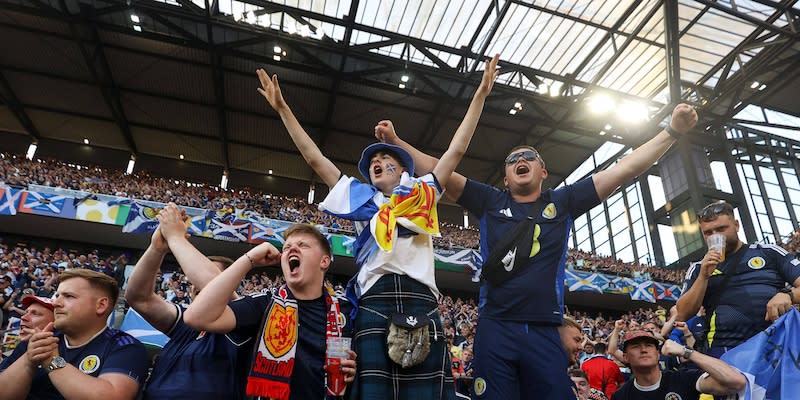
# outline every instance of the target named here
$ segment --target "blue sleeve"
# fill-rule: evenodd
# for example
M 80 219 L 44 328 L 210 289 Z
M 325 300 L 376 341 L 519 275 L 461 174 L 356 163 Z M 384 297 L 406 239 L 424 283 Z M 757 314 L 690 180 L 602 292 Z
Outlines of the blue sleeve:
M 681 289 L 681 293 L 685 293 L 693 284 L 699 275 L 701 267 L 701 262 L 696 262 L 691 264 L 687 270 L 684 280 L 684 284 Z
M 27 349 L 28 341 L 23 341 L 25 342 L 20 342 L 17 346 L 13 351 L 11 355 L 3 359 L 2 363 L 0 363 L 0 373 L 8 368 L 18 359 L 23 356 Z
M 135 380 L 141 385 L 144 383 L 150 364 L 150 358 L 143 344 L 131 336 L 125 335 L 114 339 L 115 349 L 109 353 L 98 374 L 100 376 L 106 373 L 117 373 L 124 374 Z
M 248 331 L 253 332 L 258 331 L 263 317 L 269 304 L 271 298 L 271 294 L 264 294 L 260 293 L 254 295 L 246 296 L 228 303 L 236 318 L 236 326 L 235 331 L 242 333 Z
M 601 203 L 591 176 L 589 176 L 569 186 L 555 190 L 555 194 L 557 194 L 563 190 L 569 190 L 568 201 L 570 213 L 573 217 L 573 219 L 587 212 L 595 206 Z
M 683 337 L 683 332 L 679 329 L 674 327 L 671 331 L 668 339 L 670 339 L 674 341 L 683 345 L 685 345 L 685 341 Z
M 779 263 L 778 266 L 780 275 L 791 285 L 794 286 L 794 282 L 800 277 L 800 261 L 793 252 L 786 254 L 782 254 L 778 259 Z
M 496 194 L 500 193 L 499 190 L 491 186 L 475 181 L 468 178 L 461 196 L 456 202 L 474 215 L 480 217 L 486 212 L 487 206 L 496 195 Z

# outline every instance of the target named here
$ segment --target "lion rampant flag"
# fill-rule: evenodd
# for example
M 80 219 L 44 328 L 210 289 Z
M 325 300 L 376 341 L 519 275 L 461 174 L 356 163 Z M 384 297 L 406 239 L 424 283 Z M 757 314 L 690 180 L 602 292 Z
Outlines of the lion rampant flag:
M 381 205 L 379 211 L 370 221 L 370 228 L 378 245 L 383 251 L 390 252 L 397 237 L 397 224 L 417 233 L 439 237 L 439 228 L 436 204 L 436 189 L 421 180 L 410 178 L 407 173 L 403 173 L 400 184 L 394 190 L 387 203 Z

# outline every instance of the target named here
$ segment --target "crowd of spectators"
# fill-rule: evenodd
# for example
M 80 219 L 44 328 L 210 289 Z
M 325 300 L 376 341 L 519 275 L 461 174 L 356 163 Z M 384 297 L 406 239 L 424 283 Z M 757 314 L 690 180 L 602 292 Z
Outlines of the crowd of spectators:
M 240 215 L 254 213 L 274 219 L 323 225 L 335 232 L 350 234 L 354 232 L 351 222 L 325 214 L 304 199 L 288 196 L 278 196 L 247 188 L 232 190 L 206 184 L 153 176 L 143 171 L 127 175 L 122 171 L 91 166 L 87 167 L 54 160 L 28 160 L 23 156 L 4 153 L 0 155 L 0 184 L 4 183 L 10 186 L 23 187 L 33 184 L 78 190 L 160 202 L 174 202 L 178 205 L 216 210 L 224 214 L 233 213 Z M 569 253 L 568 268 L 675 283 L 681 283 L 686 270 L 671 270 L 637 263 L 623 262 L 610 257 L 603 257 L 572 248 Z M 433 240 L 437 248 L 456 250 L 463 249 L 479 249 L 479 231 L 475 228 L 440 222 L 441 237 Z
M 611 257 L 605 257 L 586 252 L 578 249 L 569 249 L 566 263 L 568 268 L 592 272 L 599 272 L 614 275 L 630 277 L 636 279 L 653 280 L 674 283 L 682 283 L 686 273 L 686 269 L 669 269 L 651 266 L 638 263 L 625 262 Z
M 800 230 L 799 230 L 792 233 L 785 243 L 782 243 L 781 246 L 782 247 L 791 253 L 800 253 Z

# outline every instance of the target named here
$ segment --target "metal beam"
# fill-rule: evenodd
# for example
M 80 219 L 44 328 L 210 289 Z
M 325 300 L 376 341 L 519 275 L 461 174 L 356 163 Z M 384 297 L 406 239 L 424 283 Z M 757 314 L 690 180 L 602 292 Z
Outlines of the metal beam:
M 665 48 L 667 77 L 667 84 L 669 87 L 669 100 L 672 105 L 677 105 L 681 97 L 680 62 L 680 49 L 678 19 L 678 0 L 664 0 L 664 7 Z
M 222 154 L 224 173 L 228 172 L 230 168 L 228 139 L 227 130 L 227 122 L 225 94 L 225 81 L 223 69 L 223 61 L 222 56 L 217 53 L 212 22 L 212 18 L 216 13 L 212 7 L 209 0 L 205 0 L 205 13 L 207 20 L 205 24 L 208 50 L 209 63 L 211 67 L 213 88 L 214 89 L 215 105 L 219 133 L 222 144 Z
M 24 107 L 14 92 L 13 89 L 4 74 L 2 68 L 0 68 L 0 98 L 9 108 L 17 120 L 31 137 L 36 141 L 41 140 L 41 135 L 33 122 L 26 112 Z

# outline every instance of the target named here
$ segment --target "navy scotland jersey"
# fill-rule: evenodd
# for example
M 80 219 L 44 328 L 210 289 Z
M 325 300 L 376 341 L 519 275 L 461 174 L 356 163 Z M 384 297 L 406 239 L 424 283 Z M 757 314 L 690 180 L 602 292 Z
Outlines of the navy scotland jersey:
M 480 292 L 481 316 L 495 319 L 560 325 L 563 316 L 564 272 L 568 240 L 574 219 L 600 203 L 592 178 L 588 177 L 574 184 L 543 192 L 549 199 L 535 219 L 536 229 L 534 236 L 534 255 L 530 258 L 528 267 L 517 275 L 496 287 L 487 282 L 483 283 Z M 494 187 L 468 179 L 458 203 L 480 219 L 480 250 L 484 260 L 501 237 L 529 215 L 533 203 L 518 203 L 513 200 L 508 190 L 500 190 Z
M 696 369 L 686 369 L 688 370 L 670 371 L 662 371 L 662 375 L 660 381 L 655 385 L 648 387 L 643 387 L 637 384 L 634 379 L 629 380 L 612 395 L 612 400 L 694 400 L 699 399 L 700 393 L 698 389 L 699 380 L 703 376 L 704 372 Z
M 290 382 L 291 399 L 325 399 L 324 374 L 324 365 L 326 346 L 326 332 L 327 310 L 325 296 L 312 300 L 296 300 L 298 304 L 298 340 L 295 361 Z M 236 317 L 236 330 L 239 334 L 253 337 L 258 336 L 261 324 L 270 304 L 271 294 L 266 293 L 247 296 L 234 301 L 229 304 Z M 346 299 L 337 297 L 340 305 L 341 316 L 345 318 L 342 328 L 343 336 L 351 337 L 351 324 L 345 319 L 350 315 L 351 305 Z M 245 378 L 250 371 L 245 372 Z
M 713 316 L 709 316 L 707 344 L 714 347 L 733 347 L 745 341 L 768 327 L 771 321 L 764 321 L 768 301 L 788 283 L 793 284 L 800 276 L 800 261 L 779 246 L 770 245 L 753 244 L 744 246 L 738 251 L 745 251 L 735 272 L 728 282 L 727 287 L 719 298 L 718 305 Z M 709 279 L 703 304 L 708 310 L 710 298 L 717 293 L 726 273 L 734 269 L 731 260 L 736 257 L 730 257 L 720 264 Z M 682 292 L 688 290 L 696 280 L 700 272 L 700 262 L 694 262 L 687 271 L 685 283 Z
M 85 374 L 95 377 L 108 373 L 117 373 L 126 375 L 135 380 L 141 385 L 145 378 L 150 364 L 150 360 L 145 348 L 138 340 L 124 332 L 110 328 L 106 328 L 86 344 L 79 347 L 67 347 L 65 338 L 60 334 L 56 335 L 59 339 L 59 353 L 68 363 L 76 367 Z M 51 382 L 45 370 L 39 368 L 32 382 L 30 391 L 26 399 L 31 400 L 47 399 L 58 400 L 64 399 Z M 20 343 L 10 357 L 6 359 L 0 367 L 1 372 L 26 353 L 28 341 Z
M 160 353 L 145 390 L 145 399 L 185 399 L 190 400 L 243 399 L 247 369 L 252 351 L 252 341 L 250 337 L 241 338 L 234 332 L 227 334 L 216 334 L 196 330 L 183 323 L 182 308 L 174 304 L 178 311 L 176 319 L 171 329 L 166 333 L 170 340 Z

